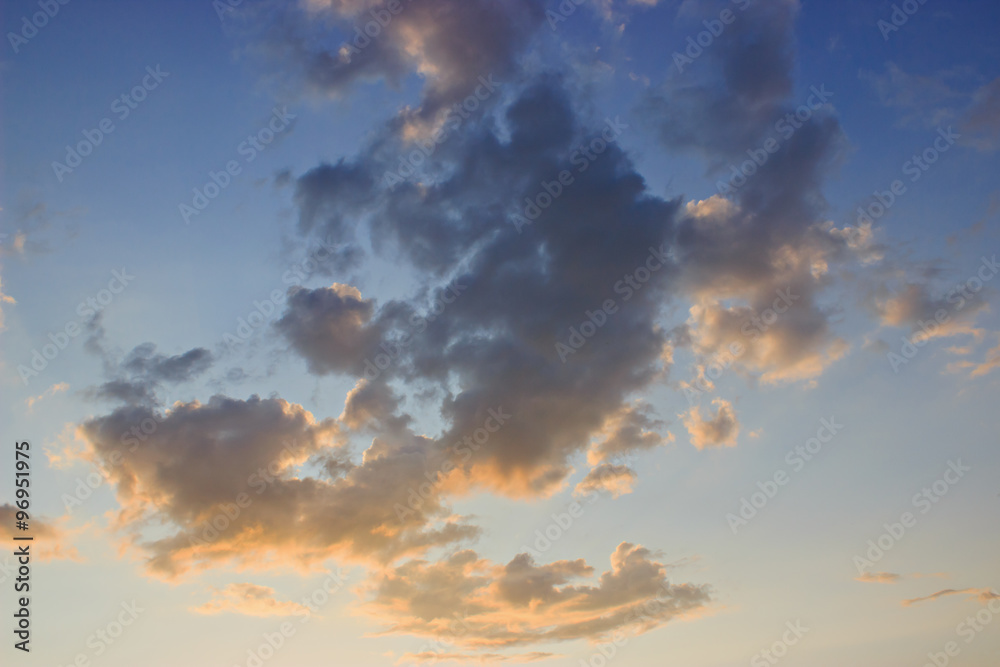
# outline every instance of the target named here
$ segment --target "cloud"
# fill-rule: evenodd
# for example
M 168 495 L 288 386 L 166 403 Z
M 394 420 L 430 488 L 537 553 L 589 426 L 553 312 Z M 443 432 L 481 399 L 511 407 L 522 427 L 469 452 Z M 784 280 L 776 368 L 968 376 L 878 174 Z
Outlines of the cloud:
M 608 130 L 582 123 L 575 115 L 573 87 L 564 79 L 545 75 L 526 81 L 503 112 L 505 132 L 486 122 L 461 128 L 427 160 L 433 180 L 386 189 L 377 182 L 397 162 L 386 147 L 399 130 L 390 124 L 380 138 L 349 161 L 318 167 L 299 178 L 300 231 L 346 242 L 365 236 L 377 240 L 372 250 L 412 269 L 429 286 L 412 297 L 377 302 L 355 298 L 357 311 L 344 307 L 345 297 L 327 289 L 298 293 L 282 317 L 279 329 L 314 372 L 374 376 L 364 361 L 391 349 L 397 358 L 375 381 L 437 386 L 444 397 L 438 409 L 448 425 L 437 445 L 447 448 L 482 426 L 485 409 L 501 407 L 517 416 L 448 478 L 448 491 L 482 488 L 520 497 L 551 494 L 571 473 L 570 457 L 589 448 L 591 439 L 626 415 L 627 406 L 664 371 L 667 337 L 657 321 L 668 292 L 670 267 L 657 270 L 569 363 L 562 363 L 555 346 L 594 309 L 614 294 L 614 287 L 668 241 L 678 204 L 651 196 L 626 155 L 614 143 L 582 170 L 579 148 Z M 511 216 L 523 215 L 524 201 L 561 170 L 572 170 L 575 179 L 535 223 L 518 231 Z M 611 433 L 606 448 L 650 447 L 662 437 L 624 424 L 620 438 Z M 623 336 L 631 342 L 627 347 L 614 343 Z M 327 327 L 336 335 L 313 335 Z M 462 391 L 450 391 L 455 380 Z M 448 286 L 460 287 L 457 297 Z
M 3 308 L 3 304 L 16 304 L 16 301 L 11 297 L 3 292 L 2 276 L 0 276 L 0 332 L 6 329 Z
M 10 545 L 14 537 L 32 536 L 31 549 L 32 556 L 42 561 L 59 560 L 82 560 L 77 550 L 71 543 L 75 531 L 69 531 L 61 526 L 68 517 L 53 522 L 37 516 L 31 516 L 27 521 L 29 528 L 25 531 L 19 531 L 16 526 L 18 508 L 11 504 L 0 504 L 0 538 Z
M 112 378 L 100 385 L 86 389 L 84 394 L 90 398 L 124 403 L 153 405 L 157 403 L 157 392 L 165 385 L 178 384 L 194 380 L 208 370 L 213 362 L 212 354 L 204 348 L 196 348 L 179 355 L 169 356 L 157 353 L 155 343 L 145 343 L 137 346 L 122 357 L 108 347 L 100 313 L 87 322 L 88 339 L 84 348 L 102 358 L 105 376 Z
M 505 565 L 492 564 L 471 551 L 461 551 L 440 562 L 413 561 L 374 577 L 368 587 L 367 610 L 381 618 L 392 618 L 392 625 L 380 634 L 409 634 L 433 638 L 468 649 L 492 650 L 583 638 L 596 640 L 618 632 L 640 634 L 679 618 L 703 612 L 711 601 L 709 588 L 690 584 L 671 584 L 666 578 L 664 565 L 650 559 L 651 553 L 643 547 L 622 542 L 611 556 L 611 569 L 602 573 L 594 585 L 574 583 L 595 571 L 582 560 L 560 561 L 538 566 L 528 554 L 520 554 Z
M 450 107 L 472 93 L 480 77 L 491 75 L 501 79 L 515 72 L 519 55 L 544 17 L 542 5 L 532 0 L 511 0 L 501 3 L 488 0 L 427 0 L 401 2 L 401 11 L 389 12 L 389 3 L 378 0 L 308 0 L 306 12 L 297 5 L 274 8 L 258 26 L 252 14 L 246 28 L 257 35 L 251 40 L 278 65 L 286 78 L 295 71 L 308 91 L 337 97 L 359 82 L 383 80 L 397 86 L 407 74 L 416 73 L 424 79 L 424 89 L 419 107 L 402 111 L 409 128 L 423 128 L 435 125 Z M 331 47 L 333 28 L 339 28 L 344 41 Z
M 674 438 L 653 408 L 642 402 L 672 371 L 675 347 L 689 346 L 703 367 L 722 348 L 739 339 L 748 347 L 736 365 L 767 383 L 812 382 L 848 350 L 831 325 L 837 310 L 822 304 L 839 265 L 872 259 L 873 231 L 836 230 L 824 217 L 823 179 L 836 164 L 845 138 L 831 106 L 815 111 L 738 192 L 686 204 L 654 195 L 621 143 L 605 137 L 631 131 L 630 119 L 595 117 L 586 77 L 538 68 L 528 48 L 544 7 L 530 1 L 430 0 L 410 4 L 359 54 L 340 40 L 382 5 L 369 0 L 319 0 L 267 14 L 248 12 L 249 21 L 270 17 L 263 45 L 280 62 L 296 62 L 307 90 L 336 96 L 365 79 L 398 82 L 415 71 L 422 78 L 421 99 L 369 133 L 354 154 L 293 176 L 298 233 L 339 247 L 327 287 L 293 289 L 274 329 L 313 376 L 340 375 L 353 384 L 338 420 L 318 418 L 283 398 L 214 398 L 162 406 L 156 395 L 161 382 L 192 376 L 196 366 L 145 347 L 111 368 L 102 396 L 124 404 L 80 426 L 91 460 L 110 466 L 120 511 L 115 524 L 156 576 L 175 579 L 206 567 L 316 567 L 329 558 L 359 560 L 374 571 L 364 607 L 390 623 L 385 634 L 418 634 L 455 643 L 453 655 L 508 656 L 504 651 L 541 643 L 644 632 L 675 619 L 702 613 L 712 601 L 707 586 L 670 583 L 650 550 L 622 542 L 603 574 L 579 558 L 538 565 L 524 553 L 501 565 L 460 547 L 480 532 L 447 504 L 466 493 L 486 492 L 533 500 L 562 491 L 583 454 L 592 468 L 575 490 L 626 493 L 640 480 L 619 458 L 661 446 Z M 774 134 L 775 124 L 793 110 L 795 1 L 757 3 L 726 31 L 689 81 L 667 81 L 646 99 L 641 111 L 667 149 L 701 155 L 715 176 Z M 478 114 L 451 128 L 413 176 L 398 182 L 386 178 L 480 77 L 492 74 L 504 84 Z M 681 417 L 695 447 L 735 446 L 741 428 L 731 403 L 718 398 L 704 416 L 697 407 Z M 392 293 L 343 276 L 369 257 L 391 263 L 415 285 Z M 561 359 L 557 347 L 612 298 L 616 307 L 571 358 Z M 406 408 L 415 394 L 440 431 L 421 435 Z M 467 446 L 496 413 L 509 415 L 480 447 Z M 791 301 L 774 322 L 768 315 L 782 293 Z M 351 456 L 348 441 L 371 438 L 360 457 Z M 672 330 L 669 319 L 678 308 L 687 321 Z M 393 357 L 389 366 L 369 366 L 379 354 Z M 766 323 L 745 334 L 755 317 Z M 562 173 L 572 177 L 553 194 Z
M 902 110 L 904 114 L 900 121 L 903 126 L 932 128 L 943 123 L 955 122 L 958 115 L 957 108 L 965 96 L 960 90 L 969 73 L 959 69 L 946 70 L 932 75 L 918 75 L 907 72 L 893 62 L 886 62 L 883 73 L 863 69 L 859 73 L 859 78 L 870 86 L 884 106 Z
M 29 412 L 33 409 L 34 405 L 44 399 L 49 398 L 59 393 L 66 392 L 69 388 L 69 383 L 56 383 L 37 396 L 31 397 L 25 400 L 25 403 Z
M 153 383 L 179 383 L 191 380 L 209 368 L 212 361 L 211 353 L 203 348 L 197 348 L 180 355 L 168 356 L 156 353 L 156 346 L 151 343 L 146 343 L 133 349 L 126 357 L 122 364 L 122 369 L 134 376 L 140 376 Z
M 285 567 L 310 568 L 335 555 L 346 559 L 385 561 L 476 536 L 478 530 L 450 516 L 437 497 L 430 497 L 404 522 L 393 508 L 407 505 L 407 492 L 425 482 L 422 465 L 429 443 L 405 433 L 373 440 L 360 465 L 343 465 L 332 480 L 297 474 L 298 468 L 313 456 L 325 457 L 340 451 L 339 425 L 332 419 L 318 421 L 300 406 L 276 398 L 240 400 L 215 395 L 208 403 L 178 403 L 162 413 L 147 405 L 126 405 L 105 416 L 85 421 L 78 430 L 92 460 L 107 467 L 121 508 L 115 525 L 129 534 L 128 544 L 146 555 L 149 573 L 169 579 L 206 567 L 270 568 Z M 161 526 L 151 538 L 144 535 L 151 526 Z
M 688 324 L 693 349 L 703 364 L 726 367 L 732 365 L 758 375 L 762 383 L 777 385 L 812 380 L 820 376 L 830 365 L 843 357 L 849 350 L 849 343 L 833 333 L 829 323 L 829 313 L 808 304 L 801 306 L 795 303 L 802 297 L 790 289 L 775 288 L 770 294 L 761 294 L 753 297 L 759 306 L 724 305 L 713 295 L 691 306 Z M 784 311 L 775 311 L 775 304 Z M 788 297 L 783 303 L 782 294 Z
M 973 100 L 967 111 L 961 129 L 973 135 L 965 140 L 977 149 L 985 152 L 1000 149 L 1000 78 L 997 78 L 978 89 L 973 95 Z
M 720 398 L 715 398 L 711 404 L 717 408 L 714 416 L 702 417 L 700 405 L 693 407 L 681 416 L 682 420 L 690 435 L 691 444 L 700 450 L 715 447 L 734 447 L 737 443 L 740 427 L 736 414 L 729 402 Z
M 904 113 L 899 122 L 904 126 L 931 128 L 943 125 L 955 125 L 961 136 L 959 143 L 983 152 L 991 152 L 1000 149 L 1000 77 L 984 83 L 968 69 L 959 67 L 927 75 L 908 73 L 895 63 L 887 62 L 884 73 L 862 70 L 859 77 L 869 83 L 884 106 L 899 109 Z
M 787 97 L 792 92 L 794 57 L 792 30 L 800 6 L 796 0 L 778 0 L 773 2 L 755 3 L 742 12 L 739 20 L 728 27 L 704 54 L 712 66 L 692 67 L 649 92 L 641 107 L 663 144 L 675 150 L 698 152 L 711 158 L 722 154 L 733 158 L 753 146 L 765 129 L 773 124 Z M 721 10 L 732 4 L 727 2 L 684 3 L 679 15 L 701 29 L 701 19 L 717 18 Z
M 600 432 L 601 440 L 596 443 L 588 453 L 588 462 L 595 464 L 637 452 L 654 448 L 673 440 L 673 434 L 662 435 L 661 431 L 667 423 L 657 418 L 651 406 L 642 403 L 623 407 L 619 412 L 609 417 Z
M 589 471 L 585 478 L 578 483 L 574 490 L 574 494 L 580 496 L 587 495 L 599 491 L 609 492 L 615 498 L 630 493 L 637 476 L 633 470 L 626 466 L 602 463 Z
M 824 217 L 826 203 L 821 190 L 824 177 L 839 164 L 847 142 L 830 102 L 821 103 L 815 92 L 826 87 L 812 87 L 813 107 L 802 107 L 792 99 L 794 66 L 794 23 L 799 11 L 798 1 L 754 2 L 705 51 L 702 60 L 648 91 L 638 111 L 668 150 L 700 156 L 721 194 L 688 203 L 678 227 L 672 252 L 677 259 L 677 290 L 693 303 L 687 329 L 700 365 L 707 366 L 738 343 L 744 351 L 733 363 L 738 369 L 760 377 L 766 385 L 813 381 L 848 352 L 848 344 L 834 333 L 831 322 L 834 310 L 820 305 L 821 294 L 832 284 L 837 267 L 877 257 L 870 228 L 848 233 L 833 227 Z M 699 20 L 716 15 L 728 3 L 686 3 L 683 16 Z M 744 177 L 740 172 L 751 151 L 762 151 L 765 144 L 778 147 L 760 164 L 751 161 L 752 173 Z M 777 301 L 782 293 L 796 296 L 792 303 Z M 808 111 L 807 121 L 793 116 L 804 108 Z M 836 92 L 825 91 L 826 100 L 837 100 Z M 761 326 L 760 317 L 779 315 Z
M 373 302 L 362 298 L 360 291 L 348 285 L 335 284 L 327 288 L 290 290 L 286 312 L 276 324 L 276 328 L 309 363 L 310 371 L 319 375 L 335 372 L 345 372 L 360 376 L 366 372 L 362 360 L 377 355 L 382 333 L 378 323 L 370 324 L 374 310 Z
M 983 362 L 979 363 L 968 361 L 951 362 L 946 369 L 951 372 L 958 372 L 962 370 L 969 370 L 969 378 L 975 378 L 985 376 L 1000 367 L 1000 345 L 999 345 L 987 351 Z M 950 349 L 953 353 L 960 354 L 966 354 L 971 352 L 971 348 L 962 348 L 960 349 Z
M 213 594 L 210 600 L 199 606 L 191 608 L 191 612 L 207 615 L 230 613 L 259 617 L 285 616 L 309 614 L 308 608 L 296 602 L 276 600 L 274 588 L 246 583 L 233 583 L 221 590 L 213 588 Z
M 928 596 L 924 597 L 909 599 L 902 601 L 902 605 L 908 607 L 921 603 L 936 600 L 944 597 L 956 595 L 965 595 L 983 602 L 998 598 L 997 594 L 989 589 L 982 589 L 968 588 L 959 590 L 951 589 L 945 589 Z
M 855 579 L 857 582 L 893 584 L 910 579 L 937 578 L 948 578 L 948 575 L 944 573 L 913 573 L 904 575 L 895 573 L 883 572 L 873 572 L 869 573 L 865 573 Z
M 871 583 L 895 584 L 902 580 L 902 575 L 893 573 L 883 572 L 873 572 L 869 573 L 865 573 L 855 579 L 857 581 Z
M 418 653 L 406 653 L 400 657 L 396 664 L 405 665 L 416 663 L 422 663 L 435 664 L 441 662 L 458 662 L 464 664 L 476 663 L 483 664 L 502 662 L 526 663 L 558 657 L 556 654 L 544 652 L 532 652 L 516 654 L 482 653 L 475 654 L 452 652 L 425 651 Z
M 973 326 L 980 313 L 988 309 L 988 303 L 977 295 L 968 300 L 954 292 L 939 297 L 932 295 L 930 285 L 925 282 L 908 282 L 892 292 L 884 287 L 879 288 L 867 301 L 879 318 L 882 326 L 895 327 L 908 327 L 911 331 L 913 341 L 923 343 L 935 339 L 966 335 L 981 340 L 986 331 Z M 946 318 L 945 322 L 938 322 L 938 315 L 943 313 Z

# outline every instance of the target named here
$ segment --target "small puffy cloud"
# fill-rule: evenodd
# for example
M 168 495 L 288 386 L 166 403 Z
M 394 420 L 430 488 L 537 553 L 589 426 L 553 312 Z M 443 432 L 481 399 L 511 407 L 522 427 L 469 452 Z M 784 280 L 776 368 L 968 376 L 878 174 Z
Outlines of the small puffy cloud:
M 563 560 L 539 566 L 528 554 L 520 554 L 505 565 L 493 564 L 471 551 L 461 551 L 440 562 L 413 561 L 374 577 L 368 587 L 368 610 L 381 619 L 391 619 L 391 624 L 382 634 L 412 634 L 441 640 L 464 648 L 487 651 L 557 641 L 580 639 L 596 641 L 618 631 L 637 635 L 676 619 L 702 612 L 712 600 L 707 586 L 670 583 L 666 578 L 664 565 L 651 559 L 651 552 L 640 546 L 622 542 L 611 556 L 611 569 L 602 573 L 595 584 L 577 583 L 595 572 L 584 560 Z
M 329 287 L 310 290 L 304 288 L 294 289 L 290 292 L 285 313 L 276 324 L 276 328 L 308 363 L 311 372 L 321 375 L 336 372 L 347 373 L 359 376 L 365 372 L 363 359 L 375 356 L 381 337 L 380 326 L 371 323 L 374 311 L 374 301 L 363 299 L 359 290 L 352 286 L 336 283 Z
M 247 583 L 233 583 L 222 589 L 213 589 L 213 594 L 210 600 L 199 606 L 190 609 L 195 613 L 209 615 L 224 613 L 232 613 L 258 617 L 287 616 L 309 614 L 309 609 L 301 604 L 291 601 L 277 601 L 274 588 Z
M 588 453 L 588 461 L 592 464 L 596 464 L 641 451 L 652 449 L 673 440 L 672 434 L 663 435 L 661 431 L 667 424 L 661 420 L 657 419 L 653 410 L 647 403 L 623 406 L 621 410 L 607 418 L 600 433 L 599 440 Z
M 693 407 L 681 416 L 683 422 L 689 433 L 691 444 L 700 450 L 715 447 L 734 447 L 737 443 L 740 427 L 736 414 L 730 402 L 720 398 L 716 398 L 711 402 L 716 409 L 715 414 L 703 417 L 700 406 Z

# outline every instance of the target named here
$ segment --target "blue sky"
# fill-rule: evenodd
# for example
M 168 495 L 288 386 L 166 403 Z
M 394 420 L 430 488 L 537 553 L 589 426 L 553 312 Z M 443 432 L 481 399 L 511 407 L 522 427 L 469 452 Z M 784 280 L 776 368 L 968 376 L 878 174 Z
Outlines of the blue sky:
M 998 613 L 996 397 L 1000 323 L 995 313 L 1000 109 L 996 3 L 926 1 L 893 32 L 891 2 L 608 0 L 573 2 L 458 0 L 247 0 L 221 15 L 212 1 L 67 3 L 26 41 L 12 38 L 40 5 L 20 0 L 4 4 L 0 141 L 0 411 L 6 440 L 31 442 L 34 545 L 31 654 L 0 648 L 28 664 L 176 665 L 252 664 L 267 634 L 295 628 L 262 663 L 280 665 L 529 662 L 575 665 L 614 650 L 608 665 L 922 664 L 956 641 L 955 665 L 992 666 L 1000 649 L 991 625 L 969 634 L 967 618 Z M 14 451 L 6 450 L 0 486 L 0 537 L 13 545 Z M 253 500 L 208 545 L 190 541 L 244 492 Z M 726 10 L 733 17 L 681 71 L 676 56 Z M 562 170 L 574 177 L 537 217 L 525 209 Z M 349 57 L 344 45 L 377 14 L 390 17 L 372 42 Z M 133 601 L 143 610 L 113 643 L 94 639 Z M 52 167 L 96 130 L 101 141 L 69 174 Z M 571 335 L 610 298 L 618 308 L 578 346 Z M 868 551 L 907 511 L 915 521 L 873 562 Z M 887 212 L 861 225 L 856 214 L 890 191 L 900 181 Z M 391 188 L 384 175 L 417 154 L 418 174 Z M 214 176 L 223 186 L 197 215 L 183 214 Z M 721 195 L 717 184 L 746 163 L 754 173 L 736 190 Z M 324 604 L 303 601 L 339 571 L 345 580 Z M 650 249 L 663 248 L 670 260 L 640 279 Z M 627 273 L 645 286 L 627 301 L 614 286 Z M 8 619 L 16 602 L 5 568 L 0 610 Z M 801 126 L 785 137 L 775 123 L 804 108 Z M 614 141 L 596 143 L 608 120 L 626 127 Z M 248 476 L 277 465 L 258 496 Z M 748 162 L 771 138 L 778 147 L 758 164 Z M 831 93 L 827 103 L 803 108 L 817 88 Z M 137 428 L 142 440 L 130 451 L 120 434 Z M 125 117 L 120 96 L 144 96 Z M 377 378 L 365 364 L 392 355 Z M 572 161 L 580 146 L 592 146 L 593 160 Z M 934 158 L 915 180 L 912 159 Z M 455 613 L 465 620 L 461 634 L 446 629 Z

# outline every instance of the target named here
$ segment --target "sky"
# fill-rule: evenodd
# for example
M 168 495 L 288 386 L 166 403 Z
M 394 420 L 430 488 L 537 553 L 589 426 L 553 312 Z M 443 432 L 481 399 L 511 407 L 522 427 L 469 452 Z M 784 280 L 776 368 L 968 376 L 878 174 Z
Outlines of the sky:
M 0 11 L 6 43 L 0 46 L 0 569 L 3 665 L 279 667 L 523 664 L 639 667 L 997 665 L 1000 659 L 998 424 L 1000 191 L 1000 6 L 990 1 L 734 0 L 182 0 L 168 2 L 10 0 Z M 28 543 L 28 576 L 15 554 Z

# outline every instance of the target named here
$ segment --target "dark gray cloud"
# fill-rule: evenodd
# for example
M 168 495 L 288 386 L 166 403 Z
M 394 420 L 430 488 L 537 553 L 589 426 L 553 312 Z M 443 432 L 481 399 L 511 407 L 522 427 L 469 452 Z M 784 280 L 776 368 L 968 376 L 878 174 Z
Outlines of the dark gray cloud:
M 700 202 L 689 202 L 672 247 L 678 263 L 678 291 L 693 302 L 685 333 L 678 341 L 691 345 L 703 363 L 728 353 L 736 343 L 744 349 L 734 365 L 773 383 L 810 380 L 847 351 L 847 344 L 836 336 L 830 323 L 835 311 L 821 305 L 821 294 L 831 283 L 835 265 L 855 261 L 870 241 L 870 229 L 848 234 L 825 221 L 826 201 L 822 193 L 823 180 L 840 161 L 847 141 L 828 101 L 837 95 L 816 82 L 798 103 L 793 99 L 794 25 L 800 6 L 796 0 L 752 3 L 705 49 L 702 58 L 649 93 L 638 109 L 667 149 L 691 152 L 705 159 L 709 175 L 718 181 L 720 194 Z M 781 317 L 748 334 L 747 325 L 772 307 L 781 294 L 795 295 L 780 307 Z M 697 10 L 716 15 L 726 3 L 706 3 Z
M 128 373 L 155 383 L 181 383 L 193 379 L 208 369 L 212 363 L 212 354 L 204 348 L 196 348 L 180 355 L 168 356 L 156 353 L 156 346 L 152 343 L 145 343 L 134 348 L 126 357 L 122 364 L 122 369 Z
M 651 384 L 661 370 L 666 335 L 655 323 L 669 294 L 670 267 L 655 271 L 641 290 L 615 291 L 615 286 L 670 242 L 679 204 L 652 196 L 622 150 L 601 140 L 603 152 L 588 161 L 581 150 L 607 129 L 577 117 L 573 85 L 559 77 L 545 76 L 524 83 L 497 123 L 487 120 L 458 129 L 432 157 L 434 178 L 389 189 L 379 184 L 377 175 L 393 165 L 383 149 L 399 129 L 390 123 L 385 136 L 352 160 L 309 172 L 298 182 L 305 230 L 338 235 L 362 233 L 381 240 L 375 250 L 405 260 L 432 284 L 450 275 L 464 290 L 440 317 L 424 319 L 416 332 L 412 324 L 448 287 L 434 286 L 421 300 L 388 302 L 371 311 L 359 294 L 353 303 L 365 312 L 359 317 L 327 289 L 294 296 L 278 327 L 315 372 L 339 371 L 360 376 L 366 355 L 376 354 L 384 342 L 394 349 L 401 335 L 410 334 L 394 366 L 381 377 L 440 384 L 444 397 L 438 408 L 449 425 L 439 442 L 453 443 L 482 425 L 486 409 L 500 406 L 516 416 L 464 465 L 469 480 L 518 494 L 549 493 L 571 470 L 568 458 L 587 448 L 589 440 L 633 393 Z M 620 307 L 569 363 L 563 363 L 554 347 L 607 299 L 617 299 Z M 536 221 L 520 230 L 511 222 L 524 214 L 526 198 L 534 199 L 563 170 L 574 178 Z M 365 201 L 356 183 L 369 185 Z
M 717 0 L 694 5 L 689 24 L 695 32 L 703 30 L 702 19 L 718 19 L 721 10 L 727 8 L 734 11 L 736 18 L 688 69 L 677 73 L 647 95 L 640 108 L 669 149 L 700 152 L 711 160 L 721 156 L 732 159 L 743 154 L 776 120 L 793 88 L 794 47 L 793 30 L 799 4 L 794 0 L 773 0 L 753 3 L 747 10 L 737 11 L 733 3 Z
M 99 317 L 95 317 L 88 325 L 88 337 L 85 348 L 102 358 L 105 373 L 112 379 L 85 391 L 88 397 L 132 404 L 157 404 L 157 390 L 166 385 L 181 384 L 195 379 L 211 368 L 213 361 L 212 354 L 205 348 L 196 348 L 181 354 L 169 356 L 157 353 L 155 343 L 145 343 L 137 346 L 120 358 L 106 345 L 104 329 Z

